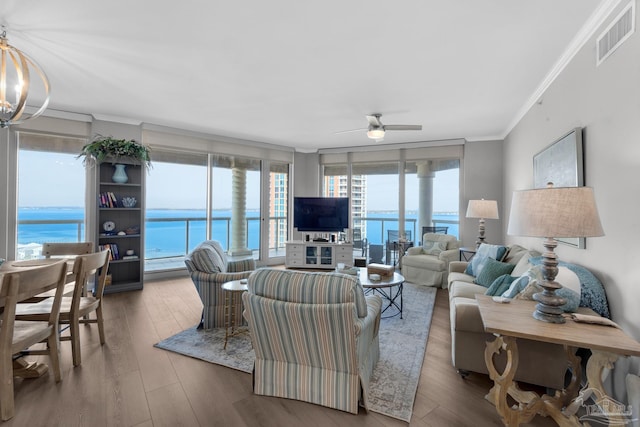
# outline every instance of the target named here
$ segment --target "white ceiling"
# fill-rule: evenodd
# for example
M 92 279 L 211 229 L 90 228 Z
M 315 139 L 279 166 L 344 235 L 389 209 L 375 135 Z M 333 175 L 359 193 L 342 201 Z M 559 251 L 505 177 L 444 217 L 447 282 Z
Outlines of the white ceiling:
M 384 144 L 453 139 L 484 140 L 504 137 L 589 19 L 615 0 L 436 0 L 327 0 L 321 1 L 281 0 L 264 1 L 144 0 L 1 0 L 0 23 L 6 24 L 9 43 L 33 57 L 47 73 L 52 87 L 49 109 L 131 119 L 141 122 L 282 145 L 308 152 L 323 148 L 373 145 L 364 132 L 334 134 L 340 131 L 367 127 L 365 114 L 380 113 L 385 124 L 421 124 L 424 130 L 387 132 Z

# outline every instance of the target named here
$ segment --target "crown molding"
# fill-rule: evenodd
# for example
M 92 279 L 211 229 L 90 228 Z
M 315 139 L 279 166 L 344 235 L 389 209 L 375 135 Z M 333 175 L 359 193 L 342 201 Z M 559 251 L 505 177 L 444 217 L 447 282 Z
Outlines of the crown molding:
M 585 45 L 595 33 L 596 31 L 611 14 L 624 0 L 604 0 L 598 7 L 586 22 L 578 33 L 574 37 L 565 51 L 552 68 L 534 92 L 520 109 L 505 130 L 500 139 L 505 139 L 509 133 L 513 130 L 531 108 L 542 99 L 543 95 L 546 91 L 574 57 Z

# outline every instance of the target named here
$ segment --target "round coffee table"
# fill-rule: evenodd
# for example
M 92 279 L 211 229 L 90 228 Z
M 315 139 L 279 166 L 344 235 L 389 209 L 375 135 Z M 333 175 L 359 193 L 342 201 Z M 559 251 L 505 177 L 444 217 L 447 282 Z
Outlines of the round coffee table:
M 237 320 L 235 314 L 237 305 L 242 303 L 240 295 L 248 289 L 246 278 L 241 280 L 235 280 L 221 284 L 225 297 L 225 340 L 223 349 L 226 349 L 228 339 L 241 333 L 247 332 L 247 328 L 241 328 L 242 319 Z
M 381 295 L 384 301 L 388 303 L 383 309 L 381 314 L 384 314 L 388 309 L 393 308 L 394 313 L 386 316 L 381 316 L 381 318 L 388 318 L 397 316 L 399 314 L 402 320 L 403 300 L 403 284 L 405 279 L 401 274 L 394 271 L 393 276 L 383 277 L 379 280 L 370 280 L 366 266 L 359 268 L 359 280 L 363 287 L 366 294 L 377 294 Z M 397 301 L 399 297 L 399 305 Z

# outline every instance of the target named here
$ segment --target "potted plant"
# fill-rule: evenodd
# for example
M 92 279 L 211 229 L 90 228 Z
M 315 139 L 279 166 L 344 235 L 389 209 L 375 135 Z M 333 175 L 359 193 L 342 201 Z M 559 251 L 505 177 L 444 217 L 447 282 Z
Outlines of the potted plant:
M 111 160 L 115 168 L 115 172 L 112 178 L 114 182 L 123 183 L 127 182 L 128 178 L 125 171 L 125 165 L 119 162 L 123 160 L 127 160 L 144 165 L 149 168 L 151 164 L 150 152 L 149 148 L 144 145 L 133 140 L 120 139 L 98 135 L 92 141 L 82 147 L 81 153 L 77 157 L 85 157 L 84 162 L 88 158 L 94 159 L 98 164 L 108 160 Z

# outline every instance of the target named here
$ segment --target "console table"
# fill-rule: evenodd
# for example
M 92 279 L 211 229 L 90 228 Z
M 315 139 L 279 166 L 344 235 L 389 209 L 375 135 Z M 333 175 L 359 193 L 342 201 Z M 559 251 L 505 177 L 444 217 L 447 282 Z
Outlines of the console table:
M 610 423 L 618 425 L 618 420 L 624 418 L 624 413 L 615 410 L 620 408 L 616 401 L 607 396 L 602 385 L 601 376 L 604 368 L 611 368 L 619 356 L 640 356 L 640 344 L 621 330 L 614 327 L 575 322 L 570 320 L 563 324 L 546 323 L 533 318 L 532 314 L 535 308 L 535 301 L 515 300 L 505 304 L 494 302 L 490 296 L 478 295 L 476 297 L 485 331 L 496 335 L 496 340 L 487 343 L 485 359 L 489 373 L 494 385 L 485 398 L 494 404 L 505 425 L 516 426 L 529 421 L 537 414 L 552 417 L 559 426 L 582 426 L 582 421 L 576 414 L 581 407 L 588 404 L 583 401 L 592 397 L 605 408 L 613 408 L 612 412 L 591 415 L 605 415 Z M 521 390 L 513 379 L 518 366 L 517 338 L 521 338 L 564 345 L 572 374 L 571 383 L 563 390 L 559 391 L 553 396 L 546 395 L 540 396 L 533 392 Z M 586 367 L 587 386 L 580 391 L 581 377 L 580 358 L 575 354 L 577 348 L 589 348 L 592 352 Z M 493 356 L 503 351 L 507 354 L 507 363 L 504 372 L 499 372 L 493 362 Z M 510 395 L 519 405 L 510 406 L 507 399 Z M 545 369 L 542 361 L 539 369 Z
M 349 266 L 353 266 L 353 245 L 349 243 L 315 242 L 310 241 L 291 241 L 286 243 L 285 267 L 290 268 L 334 269 L 339 262 Z

